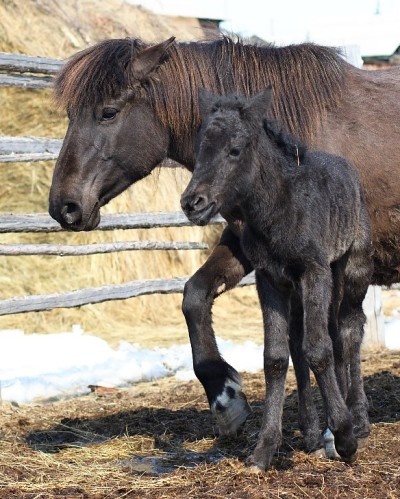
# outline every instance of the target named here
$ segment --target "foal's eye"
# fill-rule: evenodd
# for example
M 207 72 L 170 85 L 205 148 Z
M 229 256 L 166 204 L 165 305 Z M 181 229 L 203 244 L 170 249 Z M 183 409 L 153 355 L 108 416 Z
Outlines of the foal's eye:
M 114 119 L 118 112 L 118 110 L 114 108 L 104 108 L 102 111 L 102 113 L 101 120 L 108 121 Z
M 239 148 L 232 148 L 229 153 L 230 156 L 235 157 L 239 156 L 241 151 Z

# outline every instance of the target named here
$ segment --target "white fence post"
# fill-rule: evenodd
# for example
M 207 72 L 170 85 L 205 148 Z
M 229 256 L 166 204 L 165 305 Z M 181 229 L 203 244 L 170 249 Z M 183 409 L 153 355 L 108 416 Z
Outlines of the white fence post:
M 369 286 L 367 294 L 363 303 L 364 312 L 367 317 L 367 322 L 365 326 L 363 345 L 363 350 L 373 350 L 385 348 L 385 342 L 384 319 L 382 309 L 382 292 L 380 286 Z

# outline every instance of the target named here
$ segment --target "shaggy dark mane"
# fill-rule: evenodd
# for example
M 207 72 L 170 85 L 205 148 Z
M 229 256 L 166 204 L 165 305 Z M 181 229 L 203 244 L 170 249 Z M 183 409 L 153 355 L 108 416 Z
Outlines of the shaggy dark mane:
M 327 110 L 335 106 L 342 94 L 346 64 L 334 49 L 312 44 L 304 44 L 281 47 L 248 45 L 240 41 L 235 41 L 227 36 L 211 42 L 178 43 L 170 48 L 166 64 L 162 64 L 147 81 L 141 82 L 140 93 L 149 99 L 160 119 L 170 127 L 176 136 L 183 136 L 198 125 L 200 120 L 197 102 L 197 91 L 200 86 L 216 93 L 233 93 L 251 97 L 271 83 L 274 90 L 274 103 L 272 114 L 291 132 L 302 130 L 303 139 L 310 138 Z M 139 86 L 133 79 L 129 67 L 139 50 L 148 46 L 139 40 L 126 38 L 107 40 L 76 54 L 62 69 L 55 81 L 55 95 L 59 104 L 73 112 L 87 106 L 92 106 L 119 96 L 124 90 Z
M 297 161 L 301 162 L 303 159 L 307 151 L 307 147 L 302 141 L 291 135 L 286 132 L 279 124 L 276 120 L 268 119 L 264 119 L 263 123 L 263 127 L 267 135 L 282 151 L 285 155 L 291 157 Z

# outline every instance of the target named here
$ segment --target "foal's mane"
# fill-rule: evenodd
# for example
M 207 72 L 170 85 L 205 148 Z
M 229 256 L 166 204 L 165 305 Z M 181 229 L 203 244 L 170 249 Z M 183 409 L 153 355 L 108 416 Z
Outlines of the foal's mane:
M 279 120 L 288 131 L 297 134 L 301 133 L 303 139 L 311 138 L 328 109 L 333 108 L 341 99 L 347 65 L 335 49 L 307 43 L 282 47 L 249 45 L 239 40 L 235 41 L 227 36 L 217 40 L 202 42 L 178 43 L 170 47 L 164 61 L 140 86 L 129 71 L 130 65 L 139 51 L 149 46 L 140 40 L 131 38 L 106 40 L 78 53 L 64 65 L 57 77 L 54 86 L 56 99 L 60 105 L 72 112 L 106 102 L 121 95 L 126 90 L 134 89 L 150 101 L 160 119 L 171 128 L 176 137 L 182 138 L 196 131 L 200 121 L 197 98 L 198 87 L 204 87 L 215 93 L 225 94 L 229 93 L 242 94 L 247 97 L 255 94 L 270 84 L 274 91 L 273 116 Z

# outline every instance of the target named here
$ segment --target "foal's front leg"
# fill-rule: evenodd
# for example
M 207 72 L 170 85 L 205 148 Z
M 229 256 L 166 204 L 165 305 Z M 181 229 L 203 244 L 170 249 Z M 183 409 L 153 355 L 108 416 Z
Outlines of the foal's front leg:
M 263 471 L 269 466 L 274 455 L 281 443 L 282 435 L 282 416 L 285 393 L 285 383 L 289 360 L 288 327 L 289 301 L 289 294 L 275 290 L 263 274 L 256 272 L 257 288 L 262 309 L 264 326 L 264 365 L 266 389 L 266 397 L 262 423 L 254 453 L 247 460 L 247 464 Z
M 239 373 L 231 366 L 223 360 L 218 350 L 212 325 L 212 319 L 211 310 L 215 297 L 227 290 L 234 288 L 243 277 L 252 271 L 252 267 L 242 252 L 239 239 L 232 233 L 230 229 L 226 227 L 219 243 L 206 262 L 189 280 L 185 286 L 182 309 L 187 323 L 192 351 L 194 372 L 204 388 L 207 396 L 211 411 L 216 419 L 220 435 L 235 434 L 247 418 L 251 411 L 241 387 L 241 379 Z

